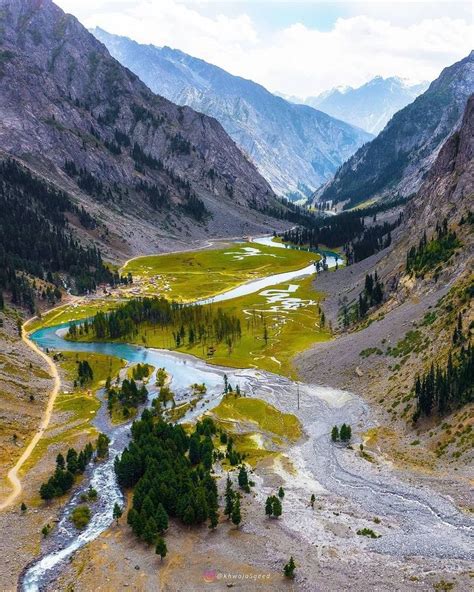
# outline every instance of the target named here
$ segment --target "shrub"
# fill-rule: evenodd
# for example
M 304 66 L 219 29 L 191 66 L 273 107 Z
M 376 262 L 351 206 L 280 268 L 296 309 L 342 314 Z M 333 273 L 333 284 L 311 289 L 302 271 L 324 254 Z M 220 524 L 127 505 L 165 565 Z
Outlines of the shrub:
M 71 514 L 71 519 L 75 527 L 79 529 L 83 529 L 89 523 L 91 516 L 91 511 L 87 505 L 83 505 L 75 507 Z

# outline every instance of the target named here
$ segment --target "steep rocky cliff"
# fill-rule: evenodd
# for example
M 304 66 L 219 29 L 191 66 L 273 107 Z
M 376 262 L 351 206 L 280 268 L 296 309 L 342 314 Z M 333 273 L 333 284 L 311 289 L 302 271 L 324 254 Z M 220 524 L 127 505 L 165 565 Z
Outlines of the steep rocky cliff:
M 412 103 L 394 115 L 383 131 L 373 140 L 358 150 L 339 170 L 332 181 L 318 191 L 314 196 L 317 201 L 333 200 L 339 202 L 347 202 L 352 205 L 374 198 L 390 198 L 397 195 L 410 195 L 419 189 L 425 175 L 433 163 L 443 143 L 459 127 L 468 97 L 474 90 L 474 50 L 469 56 L 449 67 L 444 69 L 438 79 L 431 84 L 426 92 L 421 95 Z
M 253 232 L 268 227 L 268 219 L 258 212 L 283 209 L 269 186 L 216 120 L 155 95 L 132 73 L 110 56 L 108 52 L 74 17 L 67 15 L 50 0 L 0 0 L 1 41 L 0 48 L 0 150 L 21 160 L 35 171 L 71 193 L 109 228 L 94 240 L 108 242 L 110 251 L 130 252 L 156 250 L 168 238 L 199 238 L 207 234 L 221 236 Z
M 445 216 L 451 222 L 455 221 L 474 207 L 474 93 L 468 100 L 460 128 L 448 138 L 442 147 L 422 186 L 417 194 L 407 207 L 408 223 L 409 232 L 420 227 L 420 220 L 425 228 L 432 229 Z
M 471 343 L 474 318 L 473 275 L 474 238 L 472 212 L 474 205 L 474 94 L 467 102 L 459 129 L 446 140 L 417 194 L 407 204 L 403 222 L 389 250 L 317 280 L 318 288 L 326 293 L 325 317 L 339 330 L 337 340 L 318 345 L 299 356 L 298 365 L 305 378 L 352 389 L 372 401 L 381 414 L 385 428 L 372 435 L 373 443 L 393 454 L 396 460 L 434 467 L 440 461 L 461 458 L 467 468 L 472 460 L 472 397 L 442 414 L 434 413 L 413 425 L 416 406 L 414 387 L 416 377 L 429 371 L 431 363 L 445 369 L 450 355 L 457 365 L 460 348 Z M 366 275 L 376 270 L 384 288 L 384 302 L 353 327 L 343 329 L 339 313 L 341 305 L 355 306 L 359 294 L 363 291 Z M 423 264 L 414 270 L 407 270 L 407 255 L 411 249 L 417 250 L 417 257 Z M 419 248 L 425 234 L 427 238 L 422 256 Z M 413 447 L 414 441 L 418 445 L 416 462 Z M 334 373 L 333 364 L 337 358 L 338 371 Z M 441 232 L 446 223 L 447 235 Z

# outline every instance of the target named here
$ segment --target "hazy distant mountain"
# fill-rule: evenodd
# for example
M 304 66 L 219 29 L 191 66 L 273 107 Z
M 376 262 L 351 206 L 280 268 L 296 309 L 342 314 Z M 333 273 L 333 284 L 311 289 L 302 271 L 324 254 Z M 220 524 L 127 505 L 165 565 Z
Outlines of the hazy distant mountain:
M 253 82 L 230 74 L 220 68 L 168 47 L 161 48 L 149 45 L 141 45 L 127 38 L 109 34 L 100 29 L 94 29 L 93 34 L 106 45 L 112 55 L 136 74 L 155 92 L 181 105 L 186 105 L 216 118 L 239 146 L 253 161 L 259 170 L 280 195 L 306 195 L 332 177 L 337 168 L 371 137 L 365 132 L 308 106 L 294 104 L 272 94 L 263 87 Z
M 442 71 L 439 77 L 431 83 L 428 89 L 413 102 L 395 114 L 381 133 L 373 140 L 358 150 L 339 170 L 333 179 L 327 185 L 316 192 L 314 199 L 324 201 L 348 202 L 352 205 L 362 202 L 370 198 L 391 197 L 412 194 L 418 190 L 425 175 L 433 163 L 441 147 L 448 137 L 459 127 L 468 98 L 474 91 L 474 50 L 469 56 Z
M 346 87 L 338 87 L 325 92 L 315 97 L 309 97 L 304 102 L 309 105 L 337 118 L 357 126 L 375 135 L 381 131 L 395 113 L 410 103 L 428 88 L 429 83 L 425 82 L 411 86 L 398 77 L 383 78 L 378 76 L 358 88 Z

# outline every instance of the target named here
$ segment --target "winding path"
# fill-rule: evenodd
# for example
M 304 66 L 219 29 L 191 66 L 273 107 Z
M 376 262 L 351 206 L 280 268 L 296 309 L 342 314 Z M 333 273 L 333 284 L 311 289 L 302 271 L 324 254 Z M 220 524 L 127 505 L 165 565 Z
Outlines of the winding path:
M 45 353 L 33 342 L 29 339 L 25 327 L 28 321 L 22 325 L 21 337 L 24 343 L 39 355 L 46 362 L 53 380 L 53 387 L 49 394 L 48 403 L 37 431 L 17 462 L 8 472 L 7 477 L 12 486 L 12 491 L 4 501 L 0 505 L 0 510 L 4 510 L 14 502 L 20 494 L 22 490 L 21 482 L 18 476 L 19 471 L 30 456 L 48 426 L 51 419 L 54 404 L 60 389 L 60 377 L 56 366 L 46 353 Z

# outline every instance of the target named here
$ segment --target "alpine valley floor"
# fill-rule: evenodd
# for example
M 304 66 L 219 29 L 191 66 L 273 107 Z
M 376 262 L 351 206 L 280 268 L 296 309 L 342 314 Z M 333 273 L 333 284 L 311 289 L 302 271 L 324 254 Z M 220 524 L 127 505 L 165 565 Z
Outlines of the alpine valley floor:
M 101 305 L 92 298 L 62 310 L 59 318 L 53 312 L 33 324 L 29 339 L 50 353 L 64 351 L 66 360 L 59 360 L 62 388 L 43 438 L 49 441 L 20 474 L 24 496 L 0 516 L 2 531 L 10 533 L 2 551 L 8 567 L 0 576 L 0 589 L 14 589 L 29 590 L 107 591 L 120 589 L 173 591 L 213 589 L 270 590 L 469 590 L 473 556 L 473 519 L 446 497 L 425 486 L 415 473 L 396 474 L 390 462 L 375 449 L 358 447 L 376 420 L 367 403 L 350 391 L 294 381 L 298 377 L 291 360 L 297 352 L 331 336 L 322 323 L 318 305 L 324 296 L 313 289 L 307 277 L 294 277 L 290 283 L 263 287 L 256 282 L 256 291 L 226 301 L 224 292 L 257 276 L 294 271 L 316 259 L 303 261 L 300 253 L 287 251 L 282 269 L 260 266 L 252 278 L 251 268 L 236 270 L 231 282 L 210 289 L 204 279 L 220 261 L 221 255 L 212 255 L 201 271 L 204 293 L 198 294 L 199 281 L 192 282 L 191 299 L 207 298 L 215 292 L 221 301 L 209 304 L 246 314 L 255 308 L 271 329 L 265 340 L 259 327 L 242 323 L 244 345 L 231 351 L 217 351 L 213 360 L 198 348 L 174 347 L 165 350 L 167 337 L 140 333 L 135 344 L 66 340 L 57 323 L 86 317 Z M 151 548 L 135 539 L 123 518 L 118 526 L 113 523 L 112 506 L 123 497 L 115 481 L 113 459 L 128 442 L 128 423 L 112 424 L 99 383 L 84 393 L 72 384 L 67 364 L 74 351 L 96 363 L 98 377 L 107 363 L 113 375 L 126 373 L 112 356 L 130 366 L 144 361 L 154 368 L 165 367 L 178 407 L 190 403 L 180 421 L 188 424 L 204 413 L 225 426 L 248 457 L 254 487 L 242 496 L 242 523 L 238 529 L 222 517 L 215 532 L 203 527 L 189 529 L 172 522 L 166 537 L 169 553 L 161 563 Z M 69 501 L 62 499 L 47 506 L 37 498 L 38 484 L 52 468 L 56 455 L 74 442 L 84 442 L 95 430 L 107 433 L 112 440 L 109 460 L 89 467 Z M 99 493 L 89 525 L 78 534 L 68 519 L 71 508 L 92 483 Z M 279 519 L 265 517 L 265 497 L 276 493 L 280 486 L 284 488 L 283 513 Z M 241 254 L 259 250 L 255 257 L 274 259 L 282 249 L 236 244 L 229 249 Z M 350 447 L 331 442 L 332 426 L 350 423 L 353 435 Z M 297 578 L 290 583 L 282 577 L 282 567 L 293 554 L 297 565 Z M 223 394 L 224 375 L 244 393 L 240 398 Z M 189 384 L 205 382 L 208 393 L 195 403 Z M 218 461 L 215 466 L 219 492 L 223 493 L 227 465 Z M 139 294 L 107 295 L 107 309 Z M 89 401 L 89 420 L 82 415 L 84 407 L 71 404 L 77 396 Z M 39 539 L 42 524 L 58 522 L 46 540 Z M 175 270 L 170 270 L 157 291 L 172 287 Z M 19 517 L 19 505 L 23 498 L 30 510 Z M 309 337 L 301 338 L 302 328 L 312 327 Z M 128 506 L 132 497 L 127 491 L 123 502 Z M 150 387 L 150 399 L 157 395 L 157 388 Z M 161 277 L 159 258 L 153 264 Z M 201 255 L 188 257 L 194 263 Z M 235 482 L 236 470 L 229 472 Z

